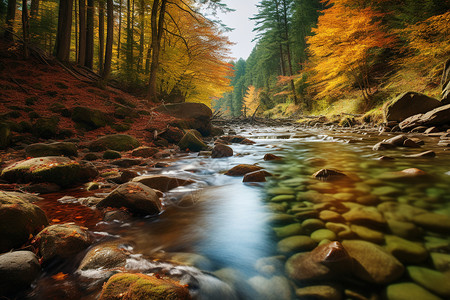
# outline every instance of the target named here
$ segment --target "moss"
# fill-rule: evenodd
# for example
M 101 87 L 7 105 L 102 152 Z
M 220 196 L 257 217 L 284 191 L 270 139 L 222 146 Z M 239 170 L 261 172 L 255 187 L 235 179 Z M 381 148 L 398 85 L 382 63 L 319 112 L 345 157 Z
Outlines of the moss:
M 110 126 L 112 128 L 118 132 L 122 132 L 127 131 L 131 129 L 131 125 L 127 124 L 114 124 Z
M 187 150 L 197 152 L 208 149 L 208 147 L 203 141 L 198 138 L 194 132 L 190 131 L 188 131 L 183 137 L 179 143 L 178 144 L 181 150 Z
M 122 157 L 120 153 L 116 151 L 112 150 L 106 150 L 103 154 L 103 158 L 106 159 L 117 159 Z
M 118 151 L 126 151 L 134 149 L 140 146 L 140 143 L 133 137 L 128 135 L 120 134 L 114 134 L 112 135 L 108 135 L 100 138 L 92 142 L 88 146 L 90 150 L 95 152 L 104 151 L 108 149 Z
M 35 136 L 46 139 L 55 137 L 57 135 L 59 119 L 55 117 L 51 118 L 41 118 L 37 120 L 33 126 L 33 132 Z

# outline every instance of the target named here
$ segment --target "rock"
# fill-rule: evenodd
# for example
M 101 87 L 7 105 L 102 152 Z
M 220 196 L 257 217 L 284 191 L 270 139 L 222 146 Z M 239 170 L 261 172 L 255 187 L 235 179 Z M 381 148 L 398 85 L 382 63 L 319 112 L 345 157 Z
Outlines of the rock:
M 176 144 L 180 142 L 180 141 L 184 135 L 184 132 L 180 128 L 171 126 L 168 126 L 164 131 L 159 134 L 158 133 L 158 137 L 162 138 L 166 140 L 170 143 Z
M 233 156 L 233 150 L 231 147 L 221 144 L 216 144 L 213 149 L 211 157 L 214 158 L 218 158 L 229 157 Z
M 326 224 L 326 228 L 334 232 L 339 238 L 343 239 L 347 239 L 356 238 L 355 234 L 352 231 L 348 225 L 344 224 L 337 223 L 331 222 L 327 222 Z
M 386 250 L 402 262 L 415 264 L 420 263 L 424 261 L 428 258 L 428 252 L 423 245 L 406 240 L 400 237 L 387 235 L 386 238 Z
M 5 252 L 21 246 L 28 241 L 30 237 L 36 234 L 46 226 L 48 225 L 48 221 L 46 215 L 39 207 L 29 203 L 28 201 L 25 201 L 17 196 L 0 191 L 0 252 Z
M 0 123 L 0 149 L 6 149 L 11 143 L 11 139 L 12 137 L 10 128 L 8 124 L 4 123 Z
M 203 150 L 207 150 L 208 146 L 191 131 L 187 131 L 185 135 L 183 137 L 178 144 L 181 150 L 187 151 L 187 150 L 195 152 L 199 152 Z
M 312 177 L 323 181 L 333 181 L 346 180 L 350 179 L 348 176 L 340 171 L 331 169 L 321 169 L 312 175 Z
M 393 219 L 387 219 L 388 225 L 392 233 L 397 236 L 408 239 L 415 239 L 421 236 L 423 233 L 416 225 L 410 222 L 401 221 Z
M 21 192 L 15 192 L 1 191 L 0 189 L 0 198 L 8 198 L 9 196 L 16 197 L 17 197 L 26 202 L 31 203 L 41 200 L 45 199 L 34 194 Z
M 418 148 L 421 146 L 419 145 L 414 141 L 413 140 L 408 138 L 408 139 L 405 140 L 403 144 L 403 147 L 414 148 Z
M 428 135 L 430 134 L 439 132 L 439 129 L 437 127 L 434 126 L 430 127 L 423 132 Z
M 243 182 L 266 182 L 266 176 L 271 176 L 271 174 L 266 171 L 262 170 L 258 171 L 256 171 L 248 173 L 244 175 Z
M 284 277 L 280 276 L 275 276 L 268 278 L 261 276 L 256 276 L 249 279 L 249 283 L 252 288 L 257 292 L 256 299 L 275 300 L 288 300 L 292 299 L 292 294 L 290 284 L 288 280 Z
M 258 166 L 254 165 L 242 164 L 236 166 L 224 173 L 225 175 L 230 176 L 242 176 L 248 173 L 249 173 L 262 170 L 262 168 Z
M 61 186 L 65 187 L 76 184 L 80 178 L 81 168 L 80 164 L 66 157 L 44 157 L 31 159 L 17 162 L 3 169 L 1 176 L 4 179 L 10 182 L 32 183 L 41 182 L 46 182 L 55 183 Z
M 444 105 L 450 104 L 450 59 L 448 59 L 445 64 L 441 81 L 442 91 L 441 96 L 442 96 L 441 100 L 441 104 Z
M 416 154 L 411 155 L 407 155 L 407 157 L 420 158 L 432 158 L 436 157 L 436 153 L 434 151 L 430 150 L 428 151 Z
M 442 214 L 430 213 L 425 213 L 413 216 L 412 221 L 414 223 L 419 226 L 424 227 L 425 229 L 437 232 L 447 233 L 450 232 L 450 217 L 447 216 Z
M 90 161 L 94 161 L 100 159 L 100 156 L 96 155 L 98 154 L 92 153 L 87 153 L 83 158 L 83 160 Z
M 425 113 L 438 107 L 441 105 L 440 101 L 422 94 L 413 92 L 407 92 L 400 95 L 388 103 L 383 109 L 384 117 L 386 121 L 396 121 L 400 122 L 411 116 L 418 114 Z
M 131 158 L 121 158 L 123 159 L 118 159 L 111 162 L 111 164 L 118 166 L 122 168 L 128 168 L 134 166 L 139 165 L 143 162 L 139 159 Z
M 267 153 L 269 154 L 265 154 L 264 159 L 264 161 L 282 160 L 283 158 L 279 156 L 273 154 Z
M 380 151 L 384 150 L 391 149 L 395 148 L 396 146 L 392 144 L 384 142 L 380 142 L 373 146 L 372 150 L 375 151 Z
M 413 299 L 428 300 L 439 300 L 441 299 L 420 286 L 411 282 L 406 282 L 404 283 L 399 283 L 390 285 L 387 287 L 385 292 L 387 300 L 409 300 Z
M 156 148 L 152 147 L 141 147 L 134 149 L 131 153 L 133 157 L 137 157 L 148 158 L 152 157 L 157 153 L 160 151 Z
M 113 135 L 108 135 L 101 137 L 96 140 L 91 142 L 88 146 L 89 150 L 94 152 L 98 152 L 108 150 L 123 151 L 127 151 L 132 150 L 140 146 L 140 143 L 133 137 L 129 135 L 119 134 L 111 134 Z
M 159 214 L 162 209 L 162 204 L 157 194 L 154 190 L 139 182 L 129 182 L 119 186 L 114 190 L 104 199 L 97 204 L 98 208 L 112 207 L 119 208 L 124 207 L 130 210 L 130 212 L 141 215 L 152 215 Z
M 18 292 L 25 290 L 30 287 L 31 283 L 37 278 L 41 271 L 41 268 L 38 259 L 35 254 L 29 251 L 17 251 L 1 254 L 0 255 L 0 296 L 5 296 L 12 295 Z
M 397 181 L 402 182 L 415 181 L 419 181 L 430 177 L 430 175 L 424 171 L 416 168 L 410 168 L 397 172 L 391 172 L 383 174 L 378 177 L 380 179 L 392 181 L 392 182 Z
M 40 143 L 28 145 L 25 150 L 27 157 L 36 157 L 57 156 L 72 156 L 76 157 L 78 154 L 76 145 L 70 142 L 57 142 L 49 144 Z
M 127 258 L 128 258 L 130 253 L 127 251 L 128 245 L 116 241 L 114 242 L 105 242 L 101 244 L 95 246 L 90 249 L 86 254 L 80 264 L 78 270 L 81 271 L 102 269 L 107 270 L 121 268 L 125 267 Z
M 343 217 L 338 213 L 334 211 L 328 210 L 322 210 L 319 214 L 319 218 L 324 221 L 327 222 L 340 222 L 344 221 Z
M 234 135 L 228 135 L 226 136 L 221 136 L 220 139 L 226 142 L 231 143 L 237 143 L 247 145 L 252 145 L 256 143 L 242 136 Z
M 353 271 L 355 276 L 369 283 L 382 284 L 388 284 L 400 278 L 404 271 L 403 265 L 394 257 L 379 246 L 366 241 L 350 240 L 346 240 L 341 243 L 348 253 L 356 262 L 353 266 Z
M 405 141 L 408 139 L 405 135 L 399 135 L 392 138 L 386 140 L 383 142 L 396 146 L 403 146 Z
M 53 138 L 57 135 L 58 131 L 58 126 L 59 120 L 56 116 L 52 118 L 39 118 L 33 125 L 33 130 L 32 128 L 33 133 L 35 136 L 40 138 L 47 139 Z
M 344 299 L 343 295 L 343 291 L 339 288 L 329 285 L 312 285 L 314 286 L 309 286 L 301 288 L 296 289 L 295 294 L 300 299 L 304 299 L 325 300 L 340 300 Z
M 286 261 L 285 267 L 286 273 L 290 278 L 299 283 L 315 281 L 329 280 L 335 278 L 339 278 L 346 275 L 352 268 L 352 261 L 344 247 L 338 242 L 330 242 L 319 246 L 310 252 L 304 253 L 299 253 L 292 256 Z
M 450 271 L 450 254 L 445 253 L 441 253 L 433 252 L 434 253 L 430 253 L 431 259 L 436 270 L 440 271 L 441 272 L 445 272 Z
M 351 224 L 350 228 L 358 237 L 364 240 L 378 244 L 380 244 L 384 243 L 384 234 L 381 232 L 362 226 Z
M 103 159 L 111 160 L 116 159 L 118 159 L 122 157 L 120 153 L 120 152 L 112 150 L 106 150 L 103 154 Z
M 299 235 L 302 233 L 302 229 L 301 224 L 297 223 L 292 223 L 294 224 L 285 225 L 287 226 L 277 227 L 273 228 L 274 231 L 277 237 L 281 238 L 285 238 L 290 236 Z
M 72 258 L 85 249 L 90 245 L 91 241 L 86 229 L 70 223 L 66 224 L 58 224 L 47 227 L 38 234 L 35 238 L 35 240 L 39 247 L 39 251 L 42 257 L 42 262 L 45 264 L 56 258 L 63 259 Z
M 321 229 L 325 227 L 325 226 L 324 222 L 318 219 L 306 219 L 308 220 L 304 220 L 301 225 L 304 232 L 309 234 L 319 229 Z
M 311 234 L 311 239 L 318 243 L 319 243 L 324 240 L 333 241 L 337 239 L 337 238 L 336 234 L 332 231 L 328 229 L 318 229 Z
M 409 132 L 416 133 L 424 133 L 427 129 L 428 127 L 423 126 L 419 126 L 414 128 Z
M 164 192 L 171 190 L 180 186 L 185 186 L 196 182 L 189 179 L 184 179 L 175 177 L 171 177 L 162 175 L 142 175 L 137 177 L 133 178 L 132 182 L 137 182 L 154 189 Z
M 170 279 L 163 279 L 142 274 L 130 273 L 120 273 L 112 276 L 104 285 L 99 300 L 111 300 L 123 298 L 117 295 L 126 295 L 127 299 L 155 299 L 176 300 L 191 299 L 188 288 Z
M 91 130 L 106 126 L 110 119 L 105 113 L 99 110 L 86 107 L 77 106 L 73 108 L 71 118 L 75 122 L 84 129 Z
M 212 129 L 210 120 L 212 116 L 212 110 L 204 104 L 200 103 L 195 103 L 185 102 L 183 103 L 165 104 L 158 107 L 153 111 L 167 114 L 176 118 L 182 119 L 187 124 L 188 128 L 192 128 L 197 130 L 202 133 L 202 135 L 206 136 L 210 134 Z
M 347 221 L 353 223 L 367 226 L 384 227 L 386 223 L 386 221 L 383 216 L 376 208 L 372 207 L 355 207 L 341 216 Z
M 427 113 L 415 115 L 410 117 L 406 119 L 400 123 L 400 128 L 405 131 L 418 126 L 428 126 L 426 127 L 435 126 L 439 126 L 443 125 L 450 124 L 450 104 L 446 104 L 448 105 L 441 106 L 432 110 L 428 111 Z
M 285 238 L 279 242 L 278 243 L 277 248 L 278 252 L 283 253 L 298 252 L 305 251 L 309 251 L 315 248 L 317 244 L 317 242 L 311 238 L 307 236 L 302 235 L 298 235 L 296 236 L 292 236 Z
M 422 267 L 414 266 L 408 266 L 407 269 L 409 275 L 413 281 L 431 291 L 439 295 L 448 299 L 450 296 L 450 285 L 448 284 L 450 280 L 450 273 L 443 273 L 430 269 Z

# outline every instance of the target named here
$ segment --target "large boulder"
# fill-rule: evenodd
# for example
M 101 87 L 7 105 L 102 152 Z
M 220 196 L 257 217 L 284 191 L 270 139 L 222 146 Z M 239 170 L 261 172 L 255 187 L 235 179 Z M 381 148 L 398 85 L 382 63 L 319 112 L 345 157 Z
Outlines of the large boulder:
M 109 118 L 105 113 L 99 110 L 86 107 L 74 107 L 72 111 L 72 120 L 77 123 L 77 125 L 87 130 L 91 130 L 106 126 L 108 124 Z
M 8 147 L 10 145 L 11 141 L 11 131 L 9 125 L 5 123 L 0 123 L 0 149 L 4 149 Z
M 35 157 L 58 156 L 78 156 L 77 148 L 75 144 L 70 142 L 56 142 L 48 144 L 44 143 L 39 143 L 28 145 L 25 150 L 27 157 Z
M 89 150 L 96 152 L 108 150 L 123 151 L 127 151 L 132 150 L 140 146 L 140 142 L 133 137 L 129 135 L 121 134 L 113 134 L 111 135 L 107 135 L 100 138 L 96 140 L 91 142 L 88 146 Z
M 210 108 L 204 104 L 200 103 L 190 103 L 187 102 L 183 103 L 178 103 L 161 105 L 154 110 L 157 112 L 164 113 L 179 119 L 183 119 L 186 123 L 188 127 L 195 129 L 202 133 L 202 135 L 206 136 L 210 134 L 211 130 L 211 122 L 212 112 Z
M 185 186 L 196 182 L 192 180 L 166 176 L 162 175 L 144 175 L 136 177 L 131 181 L 141 183 L 151 188 L 164 192 L 168 191 L 180 186 Z
M 196 136 L 195 131 L 187 131 L 185 135 L 183 137 L 178 144 L 181 150 L 187 150 L 195 152 L 199 152 L 203 150 L 207 150 L 209 148 L 208 147 L 200 138 Z
M 129 258 L 130 252 L 126 251 L 125 245 L 117 241 L 111 241 L 109 242 L 105 242 L 90 248 L 81 262 L 78 270 L 81 271 L 92 270 L 96 270 L 100 269 L 107 270 L 120 268 L 124 268 L 126 264 L 126 260 Z
M 418 126 L 438 126 L 450 124 L 450 104 L 447 104 L 434 109 L 427 112 L 423 114 L 414 115 L 404 120 L 399 124 L 400 128 L 404 131 L 409 130 Z
M 10 251 L 13 248 L 19 247 L 29 240 L 30 236 L 36 234 L 49 224 L 46 215 L 39 207 L 29 203 L 16 196 L 0 191 L 0 252 Z
M 119 186 L 114 190 L 104 199 L 97 204 L 97 207 L 103 208 L 104 207 L 110 207 L 119 208 L 124 207 L 128 209 L 133 213 L 141 215 L 155 215 L 160 213 L 162 209 L 162 204 L 157 194 L 154 190 L 139 182 L 129 182 Z
M 42 257 L 42 262 L 46 263 L 56 258 L 65 259 L 73 257 L 85 249 L 90 245 L 90 237 L 85 228 L 82 228 L 69 222 L 68 224 L 58 224 L 47 227 L 36 236 L 35 240 L 39 247 L 39 251 Z
M 22 291 L 30 286 L 40 273 L 41 269 L 38 259 L 35 254 L 29 251 L 17 251 L 3 254 L 0 255 L 0 296 L 7 296 Z
M 77 162 L 65 157 L 53 156 L 48 157 L 34 158 L 31 159 L 20 161 L 9 166 L 4 169 L 1 174 L 1 178 L 10 182 L 34 183 L 43 182 L 55 183 L 63 187 L 69 186 L 79 182 L 82 171 L 82 166 Z
M 450 59 L 448 59 L 445 64 L 442 78 L 441 82 L 442 88 L 442 96 L 441 101 L 442 105 L 445 105 L 450 104 Z
M 154 299 L 177 300 L 191 299 L 188 288 L 187 287 L 169 279 L 163 279 L 156 277 L 142 274 L 124 273 L 113 275 L 104 286 L 99 299 L 102 300 L 127 299 Z M 127 295 L 125 296 L 121 296 L 119 295 Z
M 393 121 L 400 122 L 411 116 L 418 114 L 425 113 L 438 107 L 441 105 L 440 101 L 422 94 L 414 92 L 407 92 L 400 95 L 393 100 L 388 103 L 384 108 L 384 116 L 386 122 Z

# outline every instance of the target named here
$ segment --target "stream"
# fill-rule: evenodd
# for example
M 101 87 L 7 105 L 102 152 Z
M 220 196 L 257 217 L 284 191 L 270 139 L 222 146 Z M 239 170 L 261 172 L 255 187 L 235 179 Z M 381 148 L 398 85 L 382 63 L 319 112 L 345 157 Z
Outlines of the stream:
M 330 286 L 347 299 L 380 299 L 386 292 L 386 287 L 394 283 L 417 282 L 409 266 L 417 266 L 438 272 L 447 277 L 450 269 L 450 233 L 427 225 L 421 226 L 409 220 L 409 216 L 398 217 L 400 221 L 417 230 L 417 234 L 409 236 L 393 229 L 390 222 L 380 227 L 360 220 L 353 222 L 339 217 L 324 217 L 323 210 L 333 211 L 333 208 L 320 206 L 320 201 L 336 203 L 333 207 L 341 214 L 356 207 L 370 207 L 386 217 L 396 218 L 402 212 L 381 210 L 380 204 L 392 203 L 450 217 L 450 152 L 436 145 L 439 139 L 418 135 L 426 144 L 420 148 L 399 148 L 382 151 L 372 151 L 372 146 L 390 135 L 380 136 L 372 130 L 328 130 L 290 126 L 270 127 L 253 126 L 237 129 L 236 133 L 257 142 L 253 145 L 232 144 L 235 155 L 229 158 L 214 159 L 200 156 L 196 153 L 182 155 L 167 161 L 168 167 L 149 170 L 149 173 L 192 179 L 196 183 L 169 191 L 164 195 L 165 211 L 157 217 L 134 219 L 122 222 L 103 222 L 95 210 L 73 203 L 53 203 L 63 196 L 83 197 L 88 192 L 78 189 L 47 196 L 39 204 L 49 215 L 49 219 L 59 219 L 58 213 L 72 215 L 70 221 L 88 227 L 95 241 L 94 246 L 103 243 L 119 243 L 132 254 L 133 262 L 128 258 L 126 269 L 142 272 L 171 268 L 190 284 L 195 279 L 198 285 L 195 297 L 201 299 L 324 299 L 303 297 L 304 289 L 296 294 L 296 290 L 316 285 Z M 329 238 L 336 240 L 367 240 L 386 248 L 384 237 L 397 235 L 420 245 L 426 251 L 423 260 L 395 254 L 405 267 L 404 273 L 388 283 L 373 284 L 353 275 L 344 280 L 336 279 L 292 283 L 285 269 L 286 260 L 297 252 L 307 252 L 301 242 L 279 242 L 293 236 L 311 236 L 316 246 Z M 86 271 L 77 270 L 86 251 L 70 261 L 49 266 L 25 299 L 97 299 L 104 280 L 103 269 Z M 239 164 L 257 164 L 272 174 L 266 183 L 242 183 L 242 177 L 227 177 L 222 173 Z M 356 179 L 349 183 L 323 182 L 310 176 L 323 168 L 338 170 Z M 409 168 L 419 168 L 430 175 L 417 180 L 400 180 L 386 175 Z M 353 232 L 346 236 L 327 223 L 350 225 Z M 434 149 L 437 158 L 415 158 L 406 156 Z M 426 290 L 437 298 L 446 299 L 445 293 L 428 286 Z M 282 161 L 264 161 L 263 156 L 268 153 L 283 157 Z M 377 158 L 383 155 L 393 157 L 392 161 L 382 161 Z M 195 267 L 177 267 L 177 263 Z M 311 223 L 318 227 L 309 230 Z M 314 235 L 314 229 L 323 230 Z M 164 262 L 172 263 L 169 268 Z M 203 271 L 201 276 L 196 268 Z

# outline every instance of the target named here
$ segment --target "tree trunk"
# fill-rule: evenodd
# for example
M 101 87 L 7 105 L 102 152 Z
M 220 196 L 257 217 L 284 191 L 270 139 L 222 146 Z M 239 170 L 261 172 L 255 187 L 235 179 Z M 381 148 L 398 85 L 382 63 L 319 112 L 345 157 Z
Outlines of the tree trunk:
M 92 69 L 93 67 L 94 51 L 94 0 L 89 0 L 87 1 L 86 26 L 86 48 L 85 61 L 84 66 L 88 67 L 86 68 Z
M 14 29 L 14 25 L 16 9 L 16 0 L 8 0 L 7 12 L 6 17 L 6 28 L 4 34 L 4 38 L 9 41 L 13 41 L 14 39 L 14 34 L 13 36 Z
M 98 60 L 99 60 L 98 64 L 99 68 L 99 74 L 103 74 L 103 70 L 104 58 L 103 59 L 104 51 L 104 22 L 105 4 L 105 0 L 99 0 L 99 50 L 98 54 L 99 56 Z
M 112 55 L 113 44 L 114 38 L 114 6 L 113 0 L 107 0 L 107 34 L 106 43 L 105 60 L 102 77 L 105 86 L 111 71 Z
M 126 68 L 129 73 L 133 68 L 133 34 L 131 24 L 131 20 L 132 8 L 131 1 L 133 0 L 127 0 L 127 29 L 126 50 Z
M 286 2 L 286 0 L 282 0 L 283 6 L 283 17 L 285 36 L 286 47 L 288 66 L 288 73 L 291 78 L 293 75 L 293 70 L 292 65 L 291 54 L 289 36 L 289 24 L 287 19 L 288 9 Z M 297 106 L 298 104 L 298 99 L 296 94 L 295 85 L 293 79 L 291 79 L 290 83 L 292 92 L 293 94 L 294 102 Z
M 139 73 L 142 69 L 144 52 L 144 44 L 145 38 L 144 34 L 145 26 L 145 2 L 144 0 L 140 0 L 140 9 L 139 13 L 140 19 L 140 37 L 139 54 L 137 64 L 137 69 Z
M 73 0 L 60 0 L 59 8 L 58 25 L 55 47 L 55 56 L 61 61 L 65 62 L 69 61 L 70 50 L 71 34 L 72 18 Z
M 78 60 L 78 64 L 83 66 L 85 65 L 86 49 L 86 0 L 79 0 L 79 43 Z
M 27 0 L 23 0 L 22 3 L 22 23 L 23 39 L 24 45 L 23 50 L 24 58 L 28 60 L 29 54 L 28 44 L 29 42 L 29 24 L 28 11 L 28 7 Z
M 150 69 L 149 87 L 148 96 L 149 100 L 155 102 L 157 101 L 157 75 L 159 68 L 159 63 L 161 42 L 163 31 L 165 11 L 167 0 L 155 0 L 153 3 L 151 14 L 152 43 L 152 59 Z M 158 17 L 158 8 L 160 2 L 161 6 L 159 10 L 159 20 Z
M 121 39 L 122 15 L 122 0 L 120 0 L 119 3 L 119 22 L 118 35 L 117 52 L 117 59 L 118 61 L 117 66 L 119 69 L 119 64 L 121 45 Z
M 30 15 L 33 17 L 37 16 L 39 12 L 39 4 L 40 4 L 39 0 L 31 0 L 31 4 Z

